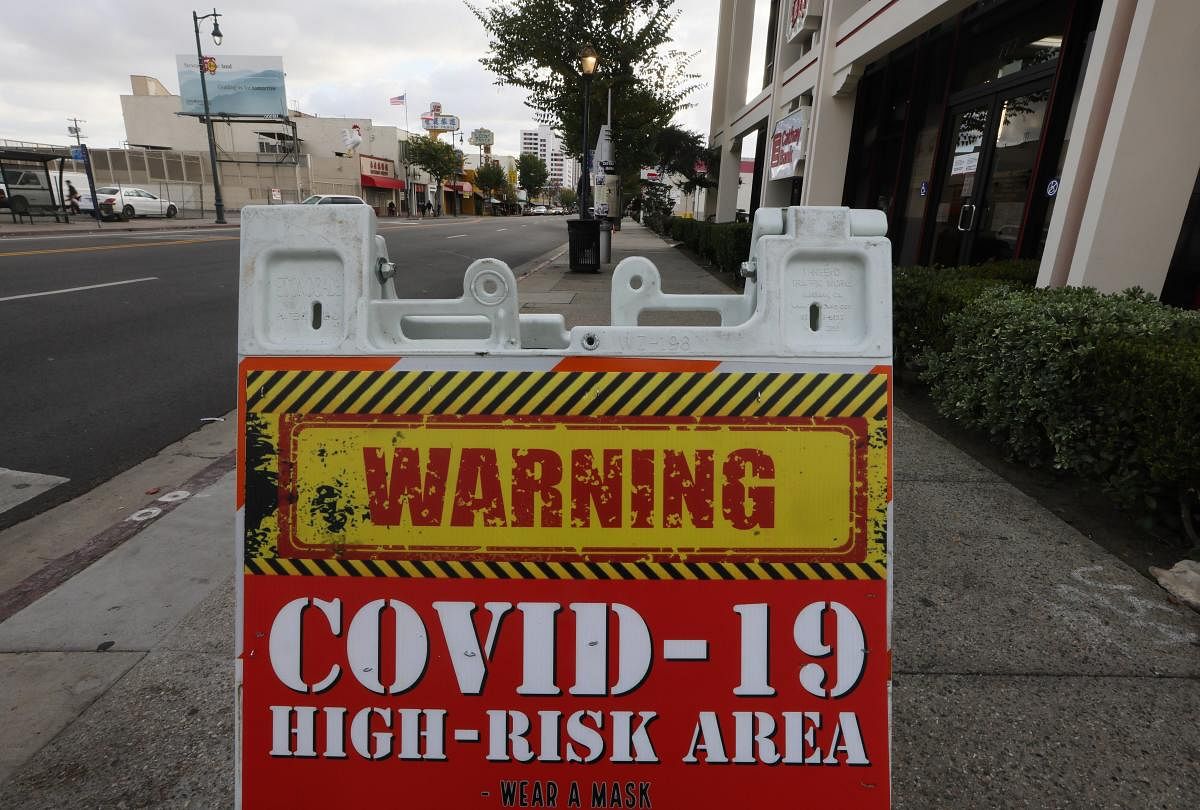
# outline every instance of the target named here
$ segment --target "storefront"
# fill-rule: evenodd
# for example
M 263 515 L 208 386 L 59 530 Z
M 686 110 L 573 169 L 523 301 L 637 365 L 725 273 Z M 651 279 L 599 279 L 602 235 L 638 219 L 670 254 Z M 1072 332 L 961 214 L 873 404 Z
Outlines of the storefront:
M 980 3 L 867 67 L 860 81 L 845 182 L 844 204 L 879 209 L 887 211 L 897 264 L 972 264 L 995 259 L 1040 258 L 1061 178 L 1072 110 L 1078 97 L 1079 79 L 1099 14 L 1099 0 L 1011 0 L 1003 3 Z
M 364 200 L 375 209 L 377 215 L 385 216 L 389 213 L 388 204 L 392 203 L 396 212 L 401 212 L 404 199 L 405 182 L 395 177 L 395 162 L 390 159 L 367 155 L 360 155 L 361 182 Z
M 882 209 L 887 215 L 895 263 L 949 266 L 1010 259 L 1039 260 L 1038 284 L 1090 286 L 1108 292 L 1139 286 L 1178 306 L 1200 302 L 1200 194 L 1196 191 L 1200 159 L 1199 49 L 1195 48 L 1200 3 L 1151 0 L 721 0 L 709 138 L 722 155 L 716 195 L 705 196 L 705 215 L 723 223 L 759 206 L 832 205 Z M 748 184 L 738 173 L 739 158 L 754 165 Z

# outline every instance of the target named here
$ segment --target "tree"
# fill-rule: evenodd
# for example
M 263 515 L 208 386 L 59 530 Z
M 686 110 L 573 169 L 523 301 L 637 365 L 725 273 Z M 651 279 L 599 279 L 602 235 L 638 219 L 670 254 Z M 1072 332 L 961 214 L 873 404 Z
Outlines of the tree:
M 456 152 L 452 146 L 435 138 L 421 135 L 412 135 L 408 141 L 410 161 L 426 171 L 437 180 L 437 190 L 438 210 L 440 211 L 443 197 L 442 192 L 442 183 L 453 180 L 462 171 L 463 161 L 462 156 Z
M 657 160 L 654 164 L 660 168 L 661 172 L 685 193 L 691 193 L 698 189 L 715 187 L 717 183 L 717 171 L 719 167 L 719 149 L 710 149 L 705 146 L 703 136 L 672 124 L 660 131 L 654 146 Z
M 501 165 L 495 162 L 489 162 L 482 165 L 476 172 L 476 183 L 485 196 L 492 196 L 495 191 L 504 187 L 507 181 L 506 173 Z
M 525 189 L 530 200 L 542 190 L 549 176 L 549 172 L 544 161 L 529 152 L 519 156 L 518 164 L 519 187 Z
M 574 206 L 578 200 L 578 196 L 575 190 L 567 188 L 562 188 L 559 193 L 560 204 L 568 208 Z
M 634 179 L 642 166 L 652 165 L 655 136 L 686 105 L 685 98 L 697 88 L 697 75 L 686 72 L 693 55 L 664 47 L 671 42 L 670 31 L 679 14 L 672 10 L 675 0 L 594 0 L 590 4 L 571 0 L 493 0 L 486 8 L 467 4 L 492 39 L 490 55 L 479 60 L 497 76 L 497 84 L 518 86 L 529 92 L 527 103 L 538 121 L 554 127 L 563 138 L 565 151 L 576 157 L 582 157 L 581 132 L 583 90 L 577 53 L 586 44 L 592 44 L 601 56 L 592 86 L 592 112 L 587 140 L 589 147 L 595 143 L 609 88 L 614 92 L 613 140 L 617 169 L 623 180 Z

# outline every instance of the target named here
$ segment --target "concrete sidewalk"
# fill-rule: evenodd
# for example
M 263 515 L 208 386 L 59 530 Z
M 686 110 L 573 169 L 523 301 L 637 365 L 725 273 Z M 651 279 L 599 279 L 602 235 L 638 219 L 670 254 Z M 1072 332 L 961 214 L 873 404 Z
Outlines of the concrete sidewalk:
M 1200 615 L 1172 603 L 1159 588 L 927 428 L 895 411 L 895 501 L 893 753 L 894 806 L 909 808 L 1042 807 L 1194 807 L 1200 784 Z M 212 483 L 198 489 L 90 566 L 0 623 L 0 807 L 217 807 L 231 804 L 233 760 L 233 476 L 222 471 L 220 458 L 209 466 Z M 517 269 L 524 311 L 561 311 L 571 324 L 607 322 L 608 275 L 569 274 L 563 251 Z M 614 257 L 643 254 L 658 264 L 667 292 L 725 292 L 724 282 L 643 228 L 627 225 L 614 239 Z M 142 496 L 152 509 L 160 496 Z M 72 549 L 83 541 L 63 538 Z

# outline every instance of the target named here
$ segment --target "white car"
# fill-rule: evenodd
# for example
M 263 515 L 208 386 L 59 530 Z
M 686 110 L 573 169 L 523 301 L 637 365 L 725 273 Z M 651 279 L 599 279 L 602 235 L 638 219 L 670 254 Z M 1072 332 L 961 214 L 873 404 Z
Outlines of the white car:
M 546 206 L 542 205 L 538 205 L 533 207 L 530 213 L 533 215 L 547 215 L 547 210 Z
M 365 201 L 359 197 L 350 195 L 314 195 L 303 200 L 301 204 L 308 205 L 349 204 L 366 205 Z
M 96 188 L 97 201 L 103 211 L 106 205 L 111 206 L 112 216 L 128 219 L 140 216 L 164 216 L 172 219 L 178 212 L 177 207 L 167 199 L 159 197 L 139 188 L 107 186 Z M 81 192 L 80 209 L 86 211 L 92 211 L 91 195 Z

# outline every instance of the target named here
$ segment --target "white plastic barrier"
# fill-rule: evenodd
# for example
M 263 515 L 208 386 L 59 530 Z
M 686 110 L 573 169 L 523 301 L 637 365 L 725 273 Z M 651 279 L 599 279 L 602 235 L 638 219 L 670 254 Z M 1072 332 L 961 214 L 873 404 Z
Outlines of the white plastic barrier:
M 888 807 L 890 796 L 891 325 L 890 252 L 882 214 L 835 207 L 758 210 L 740 295 L 665 294 L 657 268 L 645 258 L 626 258 L 613 271 L 610 324 L 566 328 L 562 315 L 521 314 L 517 280 L 505 262 L 483 257 L 466 268 L 462 297 L 449 300 L 398 300 L 393 265 L 369 209 L 351 206 L 259 206 L 242 209 L 237 547 L 238 801 L 246 806 L 369 807 L 381 797 L 412 807 L 590 806 L 727 808 L 777 806 L 781 796 L 817 796 L 838 807 Z M 719 326 L 639 326 L 646 312 L 717 312 Z
M 243 355 L 320 353 L 333 355 L 392 354 L 397 352 L 450 353 L 594 352 L 611 355 L 855 358 L 891 357 L 890 255 L 883 212 L 832 208 L 761 209 L 757 212 L 744 292 L 739 295 L 706 296 L 662 293 L 658 270 L 644 257 L 627 258 L 614 269 L 610 326 L 576 327 L 568 333 L 561 315 L 520 314 L 518 287 L 510 267 L 496 259 L 478 259 L 467 268 L 461 298 L 397 300 L 389 277 L 398 270 L 390 264 L 384 239 L 374 233 L 375 219 L 369 210 L 354 207 L 308 208 L 253 206 L 243 209 L 240 348 Z M 710 310 L 721 314 L 720 326 L 637 326 L 641 312 Z

